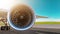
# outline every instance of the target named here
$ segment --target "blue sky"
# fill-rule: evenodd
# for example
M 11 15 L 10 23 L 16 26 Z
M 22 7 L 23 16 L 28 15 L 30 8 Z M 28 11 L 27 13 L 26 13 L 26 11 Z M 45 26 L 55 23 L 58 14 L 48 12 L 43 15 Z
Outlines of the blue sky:
M 20 2 L 22 5 L 24 3 L 28 4 L 29 6 L 31 6 L 34 11 L 36 15 L 39 15 L 39 16 L 48 16 L 49 18 L 53 18 L 53 19 L 60 19 L 60 0 L 0 0 L 0 9 L 4 8 L 3 9 L 8 9 L 9 10 L 12 5 L 16 4 L 18 2 L 18 3 Z M 18 1 L 19 1 L 19 2 Z
M 29 5 L 32 7 L 35 12 L 36 15 L 45 16 L 47 16 L 51 18 L 58 19 L 56 18 L 60 19 L 60 0 L 27 0 Z

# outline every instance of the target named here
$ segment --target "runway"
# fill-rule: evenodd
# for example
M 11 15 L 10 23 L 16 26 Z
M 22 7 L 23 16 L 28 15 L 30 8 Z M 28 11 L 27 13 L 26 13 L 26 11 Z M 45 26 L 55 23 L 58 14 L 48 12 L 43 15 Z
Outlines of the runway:
M 18 31 L 13 29 L 7 31 L 2 31 L 0 30 L 0 34 L 60 34 L 60 29 L 59 28 L 54 28 L 58 26 L 59 27 L 59 25 L 58 25 L 57 26 L 55 25 L 55 27 L 53 27 L 53 25 L 49 25 L 52 26 L 52 27 L 49 28 L 47 28 L 48 27 L 47 25 L 34 25 L 31 29 L 25 31 Z M 44 26 L 45 26 L 45 27 Z M 46 27 L 47 26 L 47 27 Z M 44 27 L 44 28 L 43 27 Z
M 32 30 L 20 31 L 12 30 L 8 30 L 10 31 L 0 31 L 0 34 L 60 34 L 60 33 L 52 32 L 44 31 L 36 30 Z
M 38 30 L 43 31 L 54 32 L 60 33 L 60 24 L 42 24 L 44 25 L 40 24 L 42 25 L 35 25 L 33 26 L 33 30 Z

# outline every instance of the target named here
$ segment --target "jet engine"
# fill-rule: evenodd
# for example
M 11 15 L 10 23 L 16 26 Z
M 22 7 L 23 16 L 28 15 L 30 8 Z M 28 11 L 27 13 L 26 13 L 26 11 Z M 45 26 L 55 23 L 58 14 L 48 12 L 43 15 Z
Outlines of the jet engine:
M 35 15 L 34 12 L 31 7 L 30 7 L 26 5 L 17 5 L 11 8 L 11 9 L 8 13 L 8 14 L 7 18 L 9 23 L 11 27 L 17 30 L 26 30 L 30 28 L 31 28 L 34 23 L 35 19 Z

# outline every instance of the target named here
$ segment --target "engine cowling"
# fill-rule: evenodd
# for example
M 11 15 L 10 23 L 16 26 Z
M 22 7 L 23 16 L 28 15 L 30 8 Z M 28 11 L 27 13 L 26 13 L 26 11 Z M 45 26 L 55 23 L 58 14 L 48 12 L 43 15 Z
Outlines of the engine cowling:
M 34 12 L 29 6 L 25 5 L 17 5 L 13 7 L 9 13 L 8 11 L 8 15 L 7 18 L 8 16 L 8 21 L 11 27 L 17 30 L 26 30 L 30 28 L 31 28 L 34 23 L 35 19 L 35 15 Z

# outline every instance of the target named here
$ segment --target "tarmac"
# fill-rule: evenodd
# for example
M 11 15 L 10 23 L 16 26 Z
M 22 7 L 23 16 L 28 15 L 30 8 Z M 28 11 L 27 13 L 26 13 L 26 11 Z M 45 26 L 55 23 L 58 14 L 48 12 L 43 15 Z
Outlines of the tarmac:
M 24 31 L 21 31 L 15 30 L 11 28 L 11 30 L 5 31 L 1 31 L 0 29 L 0 34 L 60 34 L 60 25 L 34 25 L 33 27 L 28 30 Z

